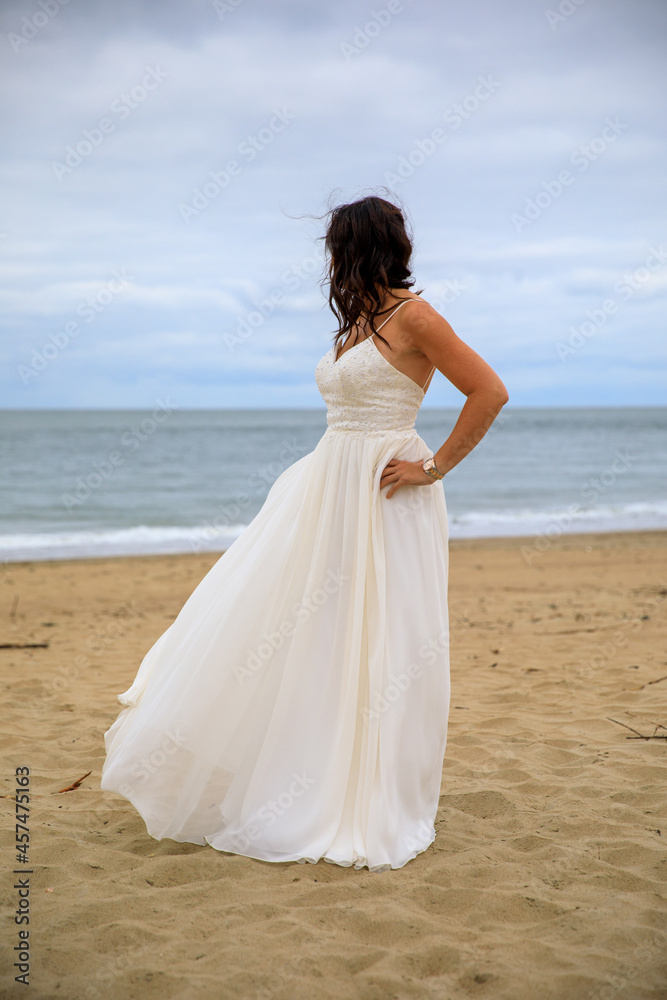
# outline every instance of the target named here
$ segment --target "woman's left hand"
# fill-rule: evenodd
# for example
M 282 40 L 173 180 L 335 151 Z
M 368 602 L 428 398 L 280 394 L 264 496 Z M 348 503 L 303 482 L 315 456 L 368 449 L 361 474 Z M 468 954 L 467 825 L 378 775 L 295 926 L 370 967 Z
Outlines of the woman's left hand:
M 392 485 L 385 497 L 390 498 L 401 485 L 428 485 L 437 481 L 433 479 L 423 470 L 423 460 L 412 462 L 393 458 L 389 461 L 382 472 L 380 482 L 380 489 Z

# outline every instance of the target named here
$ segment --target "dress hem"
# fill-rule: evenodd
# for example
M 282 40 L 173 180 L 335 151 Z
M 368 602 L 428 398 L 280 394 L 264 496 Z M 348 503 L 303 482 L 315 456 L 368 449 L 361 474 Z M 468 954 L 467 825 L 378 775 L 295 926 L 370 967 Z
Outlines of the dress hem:
M 290 857 L 278 859 L 270 859 L 250 854 L 240 851 L 227 851 L 223 848 L 217 848 L 209 841 L 208 837 L 204 837 L 206 844 L 221 853 L 245 857 L 270 863 L 282 863 L 317 864 L 320 860 L 346 868 L 354 867 L 355 871 L 368 868 L 369 873 L 381 873 L 385 871 L 400 869 L 424 851 L 434 843 L 436 835 L 434 830 L 431 838 L 421 846 L 412 851 L 405 859 L 393 865 L 390 861 L 369 865 L 367 857 L 355 856 L 352 860 L 346 859 L 329 857 L 325 855 L 315 858 L 296 854 Z

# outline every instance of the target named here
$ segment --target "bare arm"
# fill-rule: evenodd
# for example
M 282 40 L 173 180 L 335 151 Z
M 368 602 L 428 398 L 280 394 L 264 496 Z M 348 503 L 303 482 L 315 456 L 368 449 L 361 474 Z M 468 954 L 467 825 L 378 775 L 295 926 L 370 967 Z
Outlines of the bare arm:
M 509 398 L 507 389 L 497 374 L 474 350 L 458 337 L 448 322 L 426 303 L 416 307 L 404 307 L 412 315 L 406 316 L 406 340 L 422 352 L 441 373 L 467 398 L 455 425 L 447 439 L 433 456 L 439 472 L 447 473 L 461 461 L 481 440 Z
M 406 352 L 424 355 L 455 387 L 467 397 L 454 427 L 446 440 L 434 455 L 435 464 L 439 472 L 446 474 L 460 462 L 482 439 L 509 397 L 506 387 L 494 371 L 476 352 L 458 337 L 448 322 L 426 302 L 419 305 L 405 307 L 401 333 L 401 344 Z M 392 485 L 387 498 L 401 485 L 433 483 L 421 467 L 421 463 L 409 463 L 391 459 L 382 475 L 381 486 Z

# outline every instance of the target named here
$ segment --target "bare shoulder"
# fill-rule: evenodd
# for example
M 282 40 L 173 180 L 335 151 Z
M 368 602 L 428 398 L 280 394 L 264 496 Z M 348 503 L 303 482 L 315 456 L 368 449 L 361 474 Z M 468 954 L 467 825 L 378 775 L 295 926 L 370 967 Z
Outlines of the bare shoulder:
M 428 347 L 433 347 L 437 342 L 444 343 L 454 338 L 458 339 L 451 325 L 427 300 L 416 294 L 406 294 L 403 298 L 414 300 L 418 305 L 402 308 L 399 313 L 401 326 L 406 342 L 411 341 L 411 345 L 414 350 L 419 350 L 428 355 Z
M 423 298 L 410 294 L 410 298 L 419 299 L 419 303 L 400 309 L 400 337 L 406 353 L 420 353 L 466 396 L 473 391 L 483 389 L 505 400 L 509 397 L 506 388 L 498 376 L 483 358 L 458 336 L 448 321 Z

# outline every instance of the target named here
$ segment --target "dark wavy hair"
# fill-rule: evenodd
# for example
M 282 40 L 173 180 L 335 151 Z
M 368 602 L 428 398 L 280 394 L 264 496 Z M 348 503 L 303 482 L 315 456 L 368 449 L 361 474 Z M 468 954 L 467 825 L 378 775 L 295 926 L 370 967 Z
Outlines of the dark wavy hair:
M 384 309 L 380 308 L 389 288 L 410 289 L 415 283 L 410 268 L 413 246 L 403 213 L 396 205 L 378 196 L 368 196 L 353 202 L 336 206 L 328 214 L 328 227 L 323 238 L 327 263 L 327 272 L 321 284 L 329 283 L 329 304 L 340 326 L 334 337 L 334 357 L 337 352 L 339 343 L 357 324 L 365 316 L 372 331 L 377 333 L 375 320 L 394 307 L 395 302 Z M 378 333 L 382 340 L 388 342 Z

